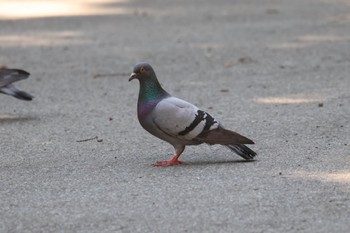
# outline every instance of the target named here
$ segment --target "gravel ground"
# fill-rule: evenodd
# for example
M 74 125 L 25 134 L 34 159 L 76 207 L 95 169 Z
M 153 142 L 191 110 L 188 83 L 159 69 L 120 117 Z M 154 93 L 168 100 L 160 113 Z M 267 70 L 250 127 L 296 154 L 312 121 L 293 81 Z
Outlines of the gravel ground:
M 0 64 L 29 71 L 32 76 L 16 85 L 36 97 L 32 102 L 24 102 L 5 95 L 0 95 L 0 183 L 0 232 L 252 232 L 349 232 L 350 226 L 350 76 L 350 2 L 346 0 L 236 0 L 152 1 L 130 0 L 110 1 L 106 0 L 48 1 L 45 12 L 36 12 L 27 0 L 16 7 L 7 1 L 0 0 Z M 224 147 L 203 145 L 188 147 L 181 158 L 186 164 L 167 168 L 151 167 L 152 163 L 170 158 L 174 148 L 145 132 L 137 121 L 136 110 L 138 83 L 126 81 L 137 61 L 147 61 L 153 66 L 163 87 L 174 95 L 197 105 L 222 121 L 225 126 L 253 139 L 257 144 L 251 147 L 259 153 L 255 162 L 245 162 Z

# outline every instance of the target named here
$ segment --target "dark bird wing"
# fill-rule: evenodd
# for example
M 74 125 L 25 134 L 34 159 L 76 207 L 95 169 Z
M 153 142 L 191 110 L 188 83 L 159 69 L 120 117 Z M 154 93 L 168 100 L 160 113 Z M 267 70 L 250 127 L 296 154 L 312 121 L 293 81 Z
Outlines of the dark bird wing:
M 12 83 L 15 82 L 28 78 L 30 74 L 27 72 L 23 70 L 17 69 L 0 69 L 0 91 L 1 93 L 13 96 L 16 98 L 29 101 L 32 100 L 33 96 L 23 91 L 18 90 Z
M 10 84 L 8 85 L 0 88 L 0 92 L 4 94 L 10 95 L 14 97 L 22 100 L 31 101 L 33 98 L 33 96 L 23 91 L 18 90 L 14 85 Z
M 0 69 L 0 87 L 3 87 L 15 82 L 28 78 L 30 74 L 27 72 L 23 70 L 17 69 Z

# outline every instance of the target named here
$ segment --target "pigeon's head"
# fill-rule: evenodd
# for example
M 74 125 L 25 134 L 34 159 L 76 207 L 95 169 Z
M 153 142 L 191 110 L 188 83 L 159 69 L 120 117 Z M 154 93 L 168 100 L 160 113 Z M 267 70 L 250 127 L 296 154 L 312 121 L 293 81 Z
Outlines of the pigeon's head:
M 138 79 L 141 81 L 151 80 L 156 79 L 155 73 L 152 67 L 147 63 L 140 63 L 136 65 L 135 65 L 132 73 L 130 76 L 129 81 L 133 80 L 134 79 Z

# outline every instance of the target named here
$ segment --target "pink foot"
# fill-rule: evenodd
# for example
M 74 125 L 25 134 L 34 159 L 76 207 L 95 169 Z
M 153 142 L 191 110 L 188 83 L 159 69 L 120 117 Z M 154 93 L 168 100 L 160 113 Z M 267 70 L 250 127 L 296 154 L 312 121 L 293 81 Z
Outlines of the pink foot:
M 161 166 L 163 167 L 168 166 L 179 165 L 183 163 L 182 161 L 178 160 L 178 158 L 179 157 L 175 156 L 170 160 L 165 161 L 157 162 L 154 164 L 151 165 L 156 166 Z

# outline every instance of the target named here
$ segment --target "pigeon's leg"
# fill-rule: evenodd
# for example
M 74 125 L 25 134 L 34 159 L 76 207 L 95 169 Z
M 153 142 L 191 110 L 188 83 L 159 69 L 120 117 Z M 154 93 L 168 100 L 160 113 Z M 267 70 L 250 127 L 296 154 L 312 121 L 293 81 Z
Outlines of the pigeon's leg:
M 183 162 L 179 160 L 178 159 L 183 152 L 185 148 L 185 146 L 181 146 L 176 148 L 175 154 L 172 159 L 166 161 L 156 162 L 156 163 L 152 165 L 155 166 L 169 166 L 182 164 Z

